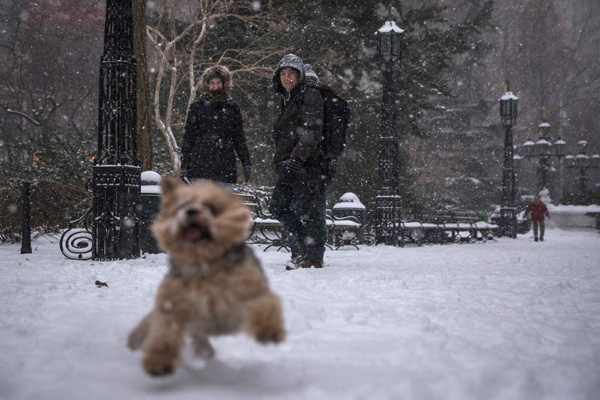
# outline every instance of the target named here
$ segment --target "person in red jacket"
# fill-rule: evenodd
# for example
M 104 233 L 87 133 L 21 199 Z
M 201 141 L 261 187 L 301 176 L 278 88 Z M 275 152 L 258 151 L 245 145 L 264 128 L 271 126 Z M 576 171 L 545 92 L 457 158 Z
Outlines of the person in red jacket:
M 544 240 L 545 224 L 544 217 L 549 215 L 548 209 L 546 205 L 541 201 L 541 197 L 539 195 L 535 195 L 533 200 L 527 207 L 525 211 L 525 217 L 531 212 L 531 220 L 533 225 L 534 239 L 537 243 L 538 239 L 538 228 L 539 226 L 540 237 L 541 242 Z

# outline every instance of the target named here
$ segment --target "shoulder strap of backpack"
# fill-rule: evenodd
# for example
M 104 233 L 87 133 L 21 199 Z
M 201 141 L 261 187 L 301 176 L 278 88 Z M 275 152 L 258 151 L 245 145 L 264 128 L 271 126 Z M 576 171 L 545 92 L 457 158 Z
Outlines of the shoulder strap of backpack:
M 307 89 L 311 88 L 316 89 L 320 93 L 322 97 L 324 97 L 331 93 L 333 93 L 331 89 L 328 89 L 326 85 L 321 84 L 317 83 L 318 84 L 311 83 L 310 84 L 306 84 L 301 88 L 301 92 L 303 96 Z

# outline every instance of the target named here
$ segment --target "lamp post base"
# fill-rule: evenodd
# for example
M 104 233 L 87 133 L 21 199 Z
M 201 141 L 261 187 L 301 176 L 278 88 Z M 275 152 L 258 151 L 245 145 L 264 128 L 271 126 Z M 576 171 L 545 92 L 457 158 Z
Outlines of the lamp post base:
M 376 243 L 383 243 L 387 245 L 398 245 L 401 232 L 401 197 L 398 195 L 378 195 L 376 198 Z
M 141 202 L 140 193 L 141 169 L 137 166 L 94 166 L 93 173 L 93 208 L 92 236 L 93 248 L 92 259 L 99 260 L 133 259 L 140 256 L 138 206 Z
M 501 214 L 499 224 L 499 231 L 501 235 L 515 239 L 517 236 L 517 232 L 516 213 L 515 208 L 510 207 L 501 208 Z

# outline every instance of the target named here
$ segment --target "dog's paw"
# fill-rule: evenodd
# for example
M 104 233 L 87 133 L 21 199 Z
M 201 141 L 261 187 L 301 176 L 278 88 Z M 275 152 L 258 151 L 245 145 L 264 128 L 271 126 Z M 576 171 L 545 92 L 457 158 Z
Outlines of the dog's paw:
M 194 334 L 193 331 L 191 337 L 194 356 L 203 360 L 209 360 L 215 357 L 215 351 L 211 344 L 206 336 L 202 335 Z
M 143 367 L 146 372 L 153 377 L 157 377 L 169 375 L 173 373 L 175 369 L 174 362 L 167 362 L 162 359 L 158 359 L 149 356 L 144 359 L 143 363 Z
M 143 369 L 151 376 L 165 376 L 173 373 L 175 369 L 175 364 L 178 359 L 179 349 L 172 346 L 157 344 L 155 345 L 146 350 L 145 356 L 142 362 Z
M 215 355 L 215 351 L 213 347 L 209 345 L 210 346 L 200 348 L 196 348 L 194 351 L 194 355 L 199 358 L 203 360 L 208 360 L 213 359 Z
M 174 371 L 174 366 L 172 365 L 162 365 L 158 366 L 146 367 L 146 372 L 150 375 L 154 377 L 159 377 L 169 375 L 173 373 Z
M 274 326 L 270 327 L 265 327 L 257 332 L 255 336 L 256 340 L 261 343 L 265 344 L 272 343 L 279 343 L 283 341 L 285 337 L 285 330 L 281 327 L 277 327 Z
M 272 293 L 265 295 L 246 303 L 246 310 L 245 331 L 249 336 L 254 337 L 259 343 L 278 343 L 284 340 L 285 336 L 285 332 L 280 301 L 278 297 Z

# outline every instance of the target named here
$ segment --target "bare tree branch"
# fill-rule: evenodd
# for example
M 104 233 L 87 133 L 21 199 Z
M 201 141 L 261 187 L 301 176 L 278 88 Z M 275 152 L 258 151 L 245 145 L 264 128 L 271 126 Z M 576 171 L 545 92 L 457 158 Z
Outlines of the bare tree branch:
M 13 110 L 4 105 L 3 106 L 3 107 L 7 113 L 14 114 L 18 115 L 24 118 L 35 125 L 40 126 L 41 126 L 41 123 L 36 120 L 32 117 L 24 113 L 19 111 Z

